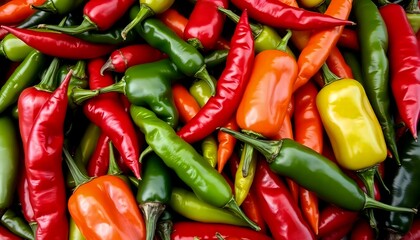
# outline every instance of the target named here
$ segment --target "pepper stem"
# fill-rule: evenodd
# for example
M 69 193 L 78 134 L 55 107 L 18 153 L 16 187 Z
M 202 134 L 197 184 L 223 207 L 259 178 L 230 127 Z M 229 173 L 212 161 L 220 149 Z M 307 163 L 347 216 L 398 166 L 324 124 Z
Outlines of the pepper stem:
M 154 238 L 156 228 L 158 219 L 165 209 L 166 205 L 163 204 L 158 202 L 146 202 L 139 205 L 140 209 L 142 212 L 145 220 L 146 230 L 146 240 L 153 240 Z
M 242 177 L 245 178 L 249 175 L 249 169 L 252 161 L 256 159 L 256 153 L 251 145 L 247 143 L 245 143 L 241 154 L 241 158 L 240 160 L 242 163 L 242 170 L 241 168 L 242 173 Z M 240 164 L 241 166 L 241 163 Z
M 269 163 L 273 162 L 278 154 L 281 148 L 283 141 L 281 140 L 258 140 L 247 135 L 227 128 L 223 127 L 219 130 L 225 132 L 231 135 L 237 139 L 242 141 L 250 145 L 262 154 L 263 154 L 267 161 Z
M 153 150 L 152 147 L 148 146 L 141 152 L 139 159 L 140 164 L 141 163 L 145 156 L 150 153 L 154 151 Z
M 67 147 L 63 147 L 64 158 L 67 165 L 73 178 L 76 185 L 76 188 L 81 185 L 91 180 L 93 178 L 91 178 L 85 174 L 83 174 L 74 161 L 71 155 L 66 148 Z
M 173 228 L 172 216 L 170 212 L 168 210 L 164 210 L 159 219 L 157 226 L 157 231 L 159 235 L 162 240 L 169 240 L 171 239 L 170 236 L 172 232 Z
M 209 85 L 211 93 L 211 96 L 214 96 L 216 92 L 216 85 L 213 81 L 208 72 L 206 68 L 206 67 L 205 63 L 195 74 L 194 77 L 200 79 L 204 81 Z
M 279 44 L 276 48 L 277 50 L 286 51 L 287 51 L 288 43 L 288 42 L 292 35 L 292 31 L 289 29 L 287 29 L 287 33 L 286 34 L 282 39 Z
M 74 87 L 72 90 L 71 95 L 70 95 L 73 102 L 74 103 L 78 105 L 80 105 L 85 101 L 99 95 L 100 93 L 101 92 L 97 89 L 98 90 L 91 90 L 83 89 L 79 87 Z
M 375 166 L 365 169 L 361 170 L 356 172 L 358 176 L 362 181 L 366 189 L 368 196 L 373 198 L 375 197 L 374 188 L 374 177 L 378 166 L 376 164 Z
M 116 92 L 121 93 L 125 95 L 126 94 L 125 89 L 126 85 L 126 82 L 123 77 L 121 80 L 115 83 L 110 85 L 103 88 L 96 89 L 98 90 L 100 94 L 111 92 Z
M 74 35 L 83 33 L 92 30 L 98 30 L 98 28 L 96 24 L 91 21 L 88 17 L 84 16 L 84 20 L 82 21 L 80 25 L 73 27 L 62 27 L 54 25 L 40 24 L 36 27 L 39 28 L 47 29 L 60 32 L 66 34 Z
M 419 13 L 419 9 L 418 0 L 411 0 L 405 8 L 406 12 L 409 13 Z
M 107 71 L 113 71 L 115 70 L 115 66 L 113 65 L 112 60 L 113 59 L 109 58 L 107 60 L 101 68 L 100 70 L 100 74 L 103 76 L 104 76 L 104 72 Z
M 196 38 L 189 38 L 191 39 L 187 39 L 187 42 L 195 48 L 201 50 L 205 49 L 204 48 L 200 40 Z
M 379 172 L 378 168 L 376 168 L 375 175 L 378 179 L 381 185 L 384 189 L 389 194 L 391 193 L 389 189 L 386 185 L 380 173 Z
M 366 194 L 365 195 L 365 203 L 363 207 L 363 209 L 373 208 L 380 209 L 388 211 L 402 212 L 406 212 L 415 214 L 417 213 L 417 209 L 413 208 L 400 207 L 394 206 L 384 203 L 378 201 L 370 197 Z
M 58 10 L 55 5 L 53 0 L 47 0 L 42 4 L 38 6 L 32 5 L 31 3 L 30 8 L 41 11 L 50 12 L 56 14 L 58 14 Z
M 41 81 L 34 87 L 40 90 L 49 91 L 51 92 L 55 90 L 57 86 L 57 78 L 55 77 L 58 72 L 60 64 L 60 59 L 55 57 L 51 62 L 49 66 L 44 75 L 43 74 Z
M 232 11 L 219 6 L 218 9 L 218 10 L 222 12 L 231 20 L 236 23 L 238 23 L 240 18 L 240 16 L 239 16 Z M 254 37 L 254 39 L 258 38 L 258 37 L 261 33 L 263 30 L 263 26 L 260 24 L 249 23 L 252 33 L 252 34 Z
M 235 198 L 231 198 L 231 200 L 223 207 L 226 208 L 245 221 L 252 229 L 256 231 L 260 231 L 261 229 L 258 225 L 246 216 L 246 215 L 240 208 L 234 199 Z
M 134 19 L 122 30 L 121 35 L 124 40 L 126 39 L 127 33 L 139 23 L 143 21 L 145 19 L 155 14 L 153 10 L 146 4 L 140 4 L 140 8 L 138 13 Z
M 109 148 L 109 165 L 107 173 L 109 175 L 113 175 L 117 176 L 123 174 L 123 173 L 119 167 L 117 162 L 115 158 L 113 146 L 112 141 L 110 141 L 108 142 Z
M 325 62 L 322 66 L 322 75 L 324 79 L 324 86 L 338 80 L 340 80 L 340 78 L 332 72 L 331 71 L 328 67 L 326 63 Z
M 87 78 L 86 71 L 86 61 L 82 60 L 78 60 L 74 66 L 72 67 L 73 71 L 73 72 L 72 76 L 79 79 L 85 79 Z

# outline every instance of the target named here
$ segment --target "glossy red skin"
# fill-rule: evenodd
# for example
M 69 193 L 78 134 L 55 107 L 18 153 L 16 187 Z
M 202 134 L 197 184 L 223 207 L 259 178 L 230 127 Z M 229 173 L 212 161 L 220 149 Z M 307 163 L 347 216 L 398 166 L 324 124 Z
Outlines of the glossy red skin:
M 198 239 L 210 239 L 217 240 L 216 233 L 220 233 L 224 240 L 230 240 L 236 239 L 247 240 L 273 240 L 270 237 L 259 232 L 253 230 L 249 228 L 225 224 L 218 224 L 208 223 L 194 222 L 180 221 L 174 223 L 172 232 L 171 237 L 172 240 L 192 240 L 197 239 L 194 237 L 198 237 Z
M 37 224 L 37 227 L 35 235 L 36 239 L 67 239 L 68 235 L 67 202 L 65 183 L 62 167 L 62 149 L 64 142 L 64 123 L 66 115 L 68 103 L 67 91 L 72 72 L 70 71 L 62 83 L 52 94 L 39 111 L 29 135 L 26 147 L 25 158 L 26 173 L 28 181 L 31 202 Z
M 204 50 L 209 50 L 214 49 L 217 41 L 221 35 L 226 17 L 224 13 L 218 11 L 218 7 L 228 8 L 229 4 L 229 0 L 197 0 L 191 13 L 190 14 L 189 19 L 184 31 L 183 39 L 185 40 L 194 39 L 198 40 L 201 44 Z
M 5 227 L 1 226 L 0 227 L 0 239 L 5 240 L 20 240 L 21 238 L 15 235 L 7 229 Z
M 337 229 L 336 229 L 328 234 L 322 237 L 322 240 L 341 240 L 351 231 L 353 226 L 351 225 L 346 225 L 341 227 Z
M 89 18 L 93 23 L 95 23 L 99 30 L 103 31 L 108 29 L 114 25 L 128 10 L 136 1 L 134 0 L 89 0 L 84 6 L 83 12 L 85 16 Z
M 353 22 L 339 19 L 313 11 L 309 11 L 302 8 L 292 7 L 278 0 L 232 0 L 231 3 L 242 10 L 247 9 L 250 17 L 261 23 L 277 28 L 296 30 L 307 30 L 312 31 L 316 29 L 324 29 L 341 25 L 347 25 Z
M 362 218 L 356 222 L 351 231 L 351 233 L 350 240 L 372 240 L 376 239 L 375 233 L 373 228 L 372 228 L 367 220 L 368 219 Z
M 342 33 L 337 43 L 338 46 L 343 47 L 354 50 L 359 50 L 359 43 L 358 36 L 356 30 L 347 28 L 344 28 Z
M 125 110 L 124 106 L 119 98 L 118 93 L 109 92 L 90 99 L 83 105 L 83 111 L 88 119 L 101 128 L 102 131 L 109 137 L 116 148 L 123 158 L 125 165 L 134 173 L 135 177 L 140 178 L 140 165 L 138 161 L 139 157 L 139 142 L 136 131 L 130 116 Z M 92 90 L 108 86 L 115 82 L 111 73 L 104 73 L 103 77 L 100 73 L 101 68 L 106 61 L 102 58 L 96 58 L 88 62 L 89 85 Z
M 160 51 L 147 44 L 135 44 L 120 48 L 111 53 L 110 58 L 111 64 L 114 72 L 124 73 L 129 67 L 139 64 L 153 62 L 167 57 Z
M 412 133 L 414 138 L 417 138 L 417 124 L 419 120 L 420 112 L 420 54 L 419 45 L 414 32 L 408 21 L 404 8 L 397 4 L 391 3 L 379 8 L 380 13 L 387 27 L 389 39 L 389 47 L 388 51 L 390 62 L 390 69 L 391 87 L 398 111 L 402 119 Z
M 88 163 L 87 170 L 88 175 L 92 177 L 98 177 L 107 174 L 109 166 L 110 151 L 109 147 L 109 143 L 110 139 L 105 133 L 101 132 L 94 151 Z
M 211 97 L 205 105 L 201 109 L 196 116 L 183 126 L 178 132 L 179 136 L 189 143 L 194 143 L 204 138 L 214 131 L 218 127 L 224 126 L 231 118 L 235 112 L 241 100 L 247 84 L 249 80 L 254 60 L 254 42 L 248 19 L 247 11 L 243 11 L 241 18 L 236 26 L 234 34 L 231 40 L 231 48 L 227 57 L 226 66 L 221 74 L 217 83 L 216 95 Z
M 333 205 L 328 205 L 320 212 L 319 231 L 318 236 L 322 237 L 326 236 L 340 228 L 347 226 L 352 225 L 356 222 L 359 217 L 359 212 L 345 210 Z
M 99 57 L 107 54 L 114 50 L 116 46 L 109 44 L 97 44 L 84 41 L 76 37 L 65 34 L 54 32 L 42 32 L 31 29 L 23 29 L 4 26 L 0 26 L 5 29 L 30 46 L 47 55 L 68 59 L 87 59 Z
M 316 239 L 315 235 L 301 213 L 298 205 L 294 200 L 287 187 L 277 174 L 272 172 L 265 161 L 259 161 L 256 174 L 254 178 L 253 186 L 255 189 L 257 200 L 261 210 L 264 219 L 274 238 L 275 239 Z

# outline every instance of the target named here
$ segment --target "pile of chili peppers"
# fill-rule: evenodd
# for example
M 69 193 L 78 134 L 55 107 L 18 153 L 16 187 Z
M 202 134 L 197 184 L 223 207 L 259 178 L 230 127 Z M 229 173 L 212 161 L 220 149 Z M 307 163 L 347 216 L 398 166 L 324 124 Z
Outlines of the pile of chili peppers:
M 91 239 L 190 239 L 323 239 L 328 240 L 355 239 L 420 239 L 420 216 L 417 212 L 420 201 L 420 12 L 418 0 L 391 1 L 380 0 L 43 0 L 0 0 L 0 239 L 74 240 Z

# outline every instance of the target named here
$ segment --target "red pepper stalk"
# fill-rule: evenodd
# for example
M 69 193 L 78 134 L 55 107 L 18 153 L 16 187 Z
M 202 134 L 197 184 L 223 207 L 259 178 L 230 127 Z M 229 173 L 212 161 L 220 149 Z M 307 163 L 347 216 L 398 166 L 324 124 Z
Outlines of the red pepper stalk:
M 57 31 L 64 33 L 73 35 L 82 33 L 88 31 L 92 30 L 103 31 L 110 29 L 128 10 L 134 3 L 134 0 L 89 0 L 84 6 L 83 11 L 84 15 L 83 16 L 84 20 L 82 22 L 79 26 L 71 27 L 62 27 L 54 25 L 40 24 L 39 23 L 38 28 L 44 28 Z
M 140 164 L 138 160 L 140 155 L 139 150 L 139 141 L 132 121 L 129 115 L 125 110 L 123 105 L 117 93 L 106 93 L 94 98 L 87 100 L 83 107 L 83 110 L 87 118 L 100 127 L 103 132 L 108 136 L 123 158 L 125 165 L 129 167 L 136 177 L 140 180 Z M 114 83 L 114 80 L 112 74 L 106 72 L 103 76 L 99 73 L 101 68 L 106 61 L 102 58 L 97 58 L 88 62 L 89 85 L 92 90 L 108 86 Z
M 109 44 L 101 44 L 91 43 L 70 35 L 56 32 L 44 32 L 31 29 L 23 29 L 1 25 L 1 27 L 11 33 L 31 47 L 47 55 L 62 58 L 79 60 L 99 57 L 107 54 L 115 49 L 115 45 Z
M 197 0 L 193 9 L 190 14 L 188 22 L 184 30 L 183 38 L 188 42 L 194 46 L 199 49 L 207 50 L 211 50 L 215 48 L 216 43 L 220 36 L 222 32 L 226 16 L 222 12 L 218 11 L 218 7 L 228 8 L 229 2 L 228 0 Z
M 25 160 L 26 171 L 30 192 L 31 203 L 34 211 L 34 215 L 38 226 L 36 230 L 36 239 L 56 239 L 58 240 L 67 239 L 68 235 L 68 225 L 67 215 L 65 182 L 62 169 L 62 149 L 64 141 L 64 122 L 68 105 L 67 90 L 72 73 L 71 69 L 65 79 L 61 84 L 48 99 L 39 111 L 29 135 L 26 147 Z
M 216 95 L 211 97 L 195 116 L 178 131 L 178 135 L 188 142 L 192 143 L 200 140 L 207 136 L 218 127 L 225 125 L 236 111 L 249 80 L 254 59 L 254 42 L 251 29 L 249 25 L 247 12 L 245 9 L 235 29 L 234 35 L 231 40 L 231 48 L 229 51 L 226 62 L 226 66 L 217 82 Z
M 402 119 L 411 132 L 414 138 L 417 139 L 417 124 L 419 120 L 420 112 L 420 56 L 419 43 L 413 30 L 408 20 L 403 7 L 397 4 L 391 3 L 379 8 L 381 14 L 387 27 L 389 39 L 389 52 L 391 79 L 391 87 L 397 107 Z

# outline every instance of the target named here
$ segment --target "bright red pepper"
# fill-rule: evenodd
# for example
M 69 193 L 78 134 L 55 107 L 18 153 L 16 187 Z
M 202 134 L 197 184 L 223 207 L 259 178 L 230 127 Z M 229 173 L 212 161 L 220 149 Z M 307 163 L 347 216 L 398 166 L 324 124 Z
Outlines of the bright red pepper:
M 340 227 L 341 228 L 334 229 L 334 231 L 328 234 L 321 239 L 324 240 L 342 240 L 352 229 L 353 225 L 347 225 Z
M 347 226 L 351 226 L 358 220 L 359 216 L 359 212 L 345 210 L 334 205 L 330 204 L 325 207 L 320 213 L 319 230 L 318 236 L 323 237 L 328 235 L 340 228 Z
M 231 48 L 228 54 L 225 68 L 221 74 L 217 83 L 216 95 L 210 98 L 197 115 L 186 124 L 178 131 L 178 135 L 188 142 L 192 143 L 202 139 L 211 133 L 218 127 L 225 125 L 229 121 L 236 110 L 241 100 L 250 76 L 254 58 L 254 42 L 251 29 L 249 25 L 247 11 L 243 11 L 240 21 L 236 26 L 234 34 L 231 41 Z
M 90 158 L 88 163 L 87 170 L 88 175 L 92 177 L 97 177 L 105 175 L 107 173 L 109 166 L 110 153 L 109 146 L 110 138 L 103 132 L 102 131 L 98 139 L 95 149 Z
M 118 93 L 110 92 L 87 100 L 83 107 L 83 111 L 88 119 L 100 127 L 103 132 L 107 135 L 123 158 L 125 165 L 129 167 L 136 177 L 140 179 L 140 165 L 138 161 L 140 153 L 139 152 L 139 143 L 135 128 L 129 114 L 125 110 L 123 105 L 119 98 Z M 88 62 L 89 84 L 90 88 L 93 90 L 111 85 L 114 81 L 112 74 L 106 73 L 102 76 L 100 73 L 100 69 L 106 61 L 102 58 L 97 58 Z
M 218 240 L 217 233 L 219 233 L 223 239 L 228 240 L 240 239 L 255 240 L 268 240 L 272 239 L 268 236 L 248 228 L 225 224 L 216 224 L 196 222 L 184 221 L 174 222 L 171 238 L 173 240 L 184 240 L 205 239 L 209 239 Z
M 108 59 L 101 69 L 101 73 L 103 76 L 104 71 L 112 71 L 120 73 L 124 73 L 129 67 L 139 64 L 153 62 L 162 59 L 166 57 L 166 55 L 157 49 L 152 47 L 147 44 L 135 44 L 131 45 L 128 45 L 113 51 Z
M 220 36 L 222 32 L 226 16 L 222 12 L 218 11 L 218 7 L 228 8 L 229 2 L 228 0 L 197 0 L 192 11 L 191 11 L 188 22 L 184 30 L 183 40 L 184 39 L 198 48 L 206 50 L 214 49 L 216 43 Z
M 253 185 L 255 189 L 258 203 L 262 211 L 263 217 L 275 239 L 315 239 L 315 236 L 311 229 L 303 217 L 297 204 L 293 199 L 288 189 L 284 184 L 280 177 L 271 171 L 268 165 L 265 161 L 259 161 L 256 174 Z
M 350 240 L 372 240 L 376 239 L 375 233 L 373 228 L 372 228 L 367 220 L 368 219 L 362 218 L 356 222 L 351 231 L 351 233 Z
M 325 29 L 337 26 L 353 24 L 353 22 L 336 18 L 316 12 L 306 10 L 302 8 L 292 7 L 278 0 L 232 0 L 231 2 L 237 7 L 242 10 L 247 9 L 250 17 L 261 23 L 277 28 L 296 30 L 308 30 Z
M 27 141 L 25 156 L 25 163 L 30 193 L 31 202 L 37 224 L 36 235 L 36 239 L 67 239 L 68 235 L 68 227 L 65 183 L 62 168 L 62 149 L 64 142 L 64 122 L 66 115 L 68 103 L 67 90 L 72 73 L 71 69 L 65 79 L 42 106 L 34 122 Z
M 71 27 L 58 27 L 60 26 L 42 24 L 38 25 L 38 28 L 44 28 L 70 34 L 77 34 L 85 32 L 91 30 L 104 31 L 110 29 L 119 19 L 126 14 L 128 10 L 135 2 L 135 0 L 91 0 L 84 4 L 83 13 L 84 20 L 82 22 L 79 26 Z
M 76 37 L 65 34 L 54 32 L 43 32 L 30 29 L 22 29 L 5 26 L 0 26 L 5 29 L 30 46 L 47 55 L 61 58 L 74 59 L 86 59 L 99 57 L 107 54 L 114 50 L 116 46 L 109 44 L 98 44 L 87 42 Z
M 380 7 L 379 10 L 387 27 L 389 39 L 389 47 L 388 52 L 390 61 L 391 87 L 394 98 L 399 112 L 404 122 L 410 130 L 414 138 L 417 138 L 417 124 L 419 120 L 420 112 L 420 55 L 419 44 L 413 31 L 411 26 L 408 21 L 404 8 L 397 4 L 393 3 Z
M 358 51 L 359 49 L 359 43 L 358 36 L 356 30 L 351 29 L 347 28 L 344 28 L 342 34 L 341 34 L 337 43 L 337 46 L 344 47 L 349 49 Z

